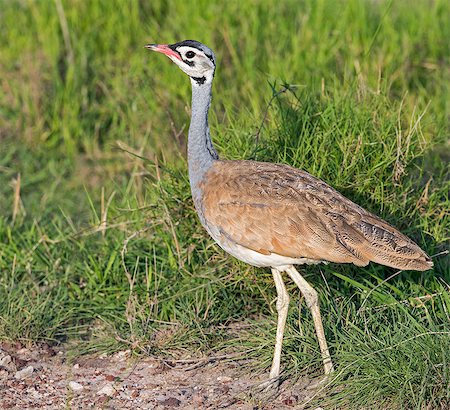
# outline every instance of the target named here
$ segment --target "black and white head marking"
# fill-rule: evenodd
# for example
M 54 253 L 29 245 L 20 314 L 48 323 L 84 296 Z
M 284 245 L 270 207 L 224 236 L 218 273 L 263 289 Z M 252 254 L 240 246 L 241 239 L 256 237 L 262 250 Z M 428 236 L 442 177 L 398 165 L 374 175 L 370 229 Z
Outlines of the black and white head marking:
M 214 76 L 216 61 L 213 51 L 201 43 L 194 40 L 186 40 L 168 46 L 171 50 L 179 55 L 180 59 L 171 58 L 173 62 L 179 66 L 186 74 L 188 74 L 196 85 L 202 85 L 211 82 Z
M 204 55 L 210 59 L 214 66 L 216 65 L 215 56 L 211 49 L 199 42 L 194 40 L 184 40 L 184 41 L 169 45 L 169 48 L 179 53 L 182 58 L 183 57 L 180 52 L 180 47 L 185 47 L 187 51 L 186 50 L 186 54 L 189 50 L 189 47 L 194 54 L 196 51 L 201 51 Z M 192 58 L 191 54 L 188 58 Z

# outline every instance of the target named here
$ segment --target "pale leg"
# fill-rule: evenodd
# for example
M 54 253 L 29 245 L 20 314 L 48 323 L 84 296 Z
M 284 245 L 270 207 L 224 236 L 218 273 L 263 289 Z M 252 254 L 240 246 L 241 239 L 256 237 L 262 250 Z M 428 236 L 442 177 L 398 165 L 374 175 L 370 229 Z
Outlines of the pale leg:
M 311 286 L 298 272 L 293 266 L 288 266 L 285 270 L 296 284 L 305 298 L 307 304 L 311 311 L 318 340 L 324 365 L 324 370 L 326 375 L 330 374 L 334 370 L 329 351 L 325 337 L 319 306 L 318 298 L 318 294 Z
M 272 267 L 272 272 L 277 292 L 277 299 L 276 306 L 278 317 L 276 339 L 273 360 L 270 375 L 270 379 L 278 378 L 280 371 L 280 367 L 282 344 L 289 303 L 289 296 L 283 281 L 281 273 L 278 269 Z

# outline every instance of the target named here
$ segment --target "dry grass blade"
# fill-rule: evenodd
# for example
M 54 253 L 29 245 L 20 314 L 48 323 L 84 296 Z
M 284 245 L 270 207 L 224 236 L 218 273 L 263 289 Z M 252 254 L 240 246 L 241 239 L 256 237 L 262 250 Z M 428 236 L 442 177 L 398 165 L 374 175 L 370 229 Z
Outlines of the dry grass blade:
M 14 192 L 13 202 L 12 219 L 13 225 L 15 221 L 18 214 L 19 214 L 21 202 L 20 198 L 21 182 L 21 176 L 19 172 L 16 178 L 12 180 L 12 184 Z

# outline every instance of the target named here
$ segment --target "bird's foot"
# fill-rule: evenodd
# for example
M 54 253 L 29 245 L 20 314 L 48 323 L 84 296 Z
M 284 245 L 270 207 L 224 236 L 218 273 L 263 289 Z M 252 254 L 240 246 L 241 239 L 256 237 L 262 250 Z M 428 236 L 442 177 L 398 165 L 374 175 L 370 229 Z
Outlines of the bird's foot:
M 279 375 L 275 377 L 271 378 L 261 383 L 257 386 L 260 391 L 271 394 L 275 394 L 278 393 L 279 387 L 281 383 L 281 379 Z

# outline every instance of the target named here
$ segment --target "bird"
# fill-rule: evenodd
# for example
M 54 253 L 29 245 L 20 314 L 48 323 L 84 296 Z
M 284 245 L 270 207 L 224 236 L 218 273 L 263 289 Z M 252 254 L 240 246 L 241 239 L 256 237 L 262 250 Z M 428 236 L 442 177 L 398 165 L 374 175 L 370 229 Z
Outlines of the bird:
M 282 345 L 290 298 L 281 274 L 286 273 L 299 288 L 312 315 L 325 375 L 330 375 L 334 368 L 325 336 L 319 306 L 318 293 L 298 272 L 294 265 L 326 263 L 350 263 L 362 267 L 374 262 L 401 270 L 426 271 L 433 267 L 432 259 L 414 242 L 385 221 L 351 201 L 323 181 L 300 169 L 284 164 L 246 160 L 221 160 L 212 142 L 208 122 L 216 64 L 215 54 L 209 47 L 195 40 L 185 40 L 172 44 L 146 44 L 145 48 L 165 55 L 186 74 L 190 77 L 192 92 L 191 117 L 188 135 L 187 153 L 189 178 L 193 201 L 201 223 L 208 233 L 221 248 L 236 258 L 253 266 L 271 268 L 277 294 L 276 307 L 278 317 L 274 352 L 268 382 L 279 386 Z

